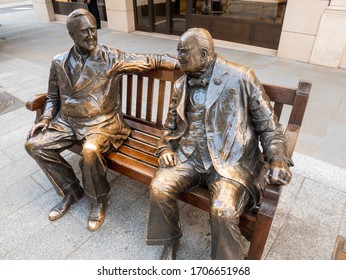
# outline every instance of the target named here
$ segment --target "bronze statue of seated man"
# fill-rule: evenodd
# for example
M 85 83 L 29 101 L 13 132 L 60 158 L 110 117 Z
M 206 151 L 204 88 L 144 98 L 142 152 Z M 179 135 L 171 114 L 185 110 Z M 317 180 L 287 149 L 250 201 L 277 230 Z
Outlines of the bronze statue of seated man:
M 205 184 L 209 189 L 211 197 L 210 213 L 211 223 L 211 259 L 244 259 L 244 254 L 241 241 L 241 234 L 238 226 L 239 218 L 246 206 L 254 206 L 260 201 L 262 189 L 264 185 L 264 164 L 262 151 L 270 165 L 266 172 L 268 182 L 276 184 L 287 184 L 292 176 L 289 168 L 291 161 L 288 155 L 285 137 L 271 106 L 263 87 L 251 69 L 229 62 L 215 53 L 213 39 L 206 29 L 194 28 L 188 30 L 181 37 L 177 47 L 180 69 L 186 74 L 174 83 L 174 91 L 161 138 L 158 145 L 159 167 L 151 183 L 150 192 L 150 205 L 146 241 L 147 245 L 164 245 L 161 259 L 175 259 L 177 241 L 182 237 L 177 199 L 180 193 L 198 184 Z M 260 149 L 259 139 L 263 150 Z
M 112 149 L 117 149 L 129 135 L 130 129 L 123 118 L 119 93 L 119 80 L 123 74 L 154 69 L 176 69 L 177 60 L 165 55 L 128 54 L 119 50 L 106 47 L 97 43 L 97 28 L 95 19 L 91 13 L 84 9 L 76 9 L 67 17 L 67 29 L 74 43 L 73 47 L 68 51 L 54 57 L 51 65 L 48 88 L 48 99 L 45 105 L 43 114 L 40 120 L 31 130 L 25 145 L 27 151 L 37 162 L 52 183 L 58 195 L 64 198 L 49 212 L 49 219 L 53 221 L 59 219 L 67 212 L 70 206 L 85 195 L 91 203 L 91 210 L 88 219 L 88 229 L 92 231 L 97 230 L 105 220 L 105 216 L 110 188 L 107 178 L 107 166 L 104 155 Z M 80 164 L 82 175 L 83 187 L 82 187 L 71 166 L 59 153 L 75 144 L 81 144 L 82 148 Z

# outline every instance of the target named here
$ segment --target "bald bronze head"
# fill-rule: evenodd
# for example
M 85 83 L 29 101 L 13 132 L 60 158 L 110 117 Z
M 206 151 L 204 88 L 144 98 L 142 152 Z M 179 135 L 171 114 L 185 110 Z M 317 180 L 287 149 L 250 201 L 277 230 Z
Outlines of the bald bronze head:
M 96 21 L 93 15 L 88 11 L 84 9 L 77 9 L 70 13 L 67 19 L 67 28 L 71 37 L 75 44 L 76 50 L 82 54 L 89 54 L 94 51 L 97 45 L 97 34 Z
M 211 64 L 214 60 L 216 56 L 213 39 L 208 31 L 202 28 L 191 28 L 186 31 L 180 38 L 177 49 L 178 51 L 178 58 L 180 66 L 180 70 L 184 71 L 187 75 L 197 77 L 206 71 Z

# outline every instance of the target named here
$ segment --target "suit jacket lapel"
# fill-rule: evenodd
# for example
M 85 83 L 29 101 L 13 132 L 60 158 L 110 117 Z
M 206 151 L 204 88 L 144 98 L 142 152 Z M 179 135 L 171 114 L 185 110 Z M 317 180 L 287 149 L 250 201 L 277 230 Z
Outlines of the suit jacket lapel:
M 86 60 L 83 69 L 79 78 L 76 83 L 73 87 L 72 92 L 75 93 L 80 91 L 89 85 L 94 79 L 105 65 L 106 61 L 102 59 L 103 57 L 101 53 L 102 52 L 99 46 L 97 46 L 97 48 L 94 53 L 89 56 Z
M 63 79 L 62 84 L 65 84 L 63 85 L 68 86 L 68 92 L 71 92 L 72 88 L 72 84 L 68 74 L 67 72 L 68 62 L 70 55 L 71 52 L 73 48 L 70 51 L 65 53 L 63 58 L 62 59 L 61 64 L 61 68 L 60 70 L 61 74 L 58 74 L 59 78 L 61 77 Z
M 215 62 L 215 63 L 211 79 L 210 80 L 209 85 L 207 90 L 206 103 L 206 108 L 207 112 L 208 110 L 217 99 L 218 97 L 222 92 L 222 91 L 226 84 L 228 78 L 227 73 L 227 68 L 222 58 L 218 57 Z
M 183 121 L 185 123 L 187 123 L 185 113 L 186 104 L 187 96 L 187 77 L 185 74 L 185 76 L 182 87 L 181 95 L 179 96 L 179 100 L 176 102 L 178 103 L 177 108 L 177 112 L 180 117 Z

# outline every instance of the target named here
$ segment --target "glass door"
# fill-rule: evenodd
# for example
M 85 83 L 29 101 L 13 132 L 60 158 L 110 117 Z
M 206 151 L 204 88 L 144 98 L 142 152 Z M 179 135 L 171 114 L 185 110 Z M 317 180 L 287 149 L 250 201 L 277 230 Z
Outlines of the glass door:
M 171 29 L 170 34 L 179 35 L 186 31 L 186 4 L 187 0 L 171 0 L 171 15 L 172 13 L 171 20 Z
M 194 27 L 201 27 L 209 30 L 214 39 L 229 41 L 249 45 L 272 49 L 278 49 L 287 1 L 288 0 L 192 0 L 187 2 L 191 13 L 188 13 L 188 21 L 187 28 Z
M 153 32 L 152 27 L 152 11 L 149 7 L 149 3 L 152 7 L 152 1 L 150 1 L 151 3 L 147 0 L 134 0 L 135 23 L 135 28 L 136 30 Z
M 154 28 L 154 32 L 160 33 L 169 34 L 169 19 L 170 1 L 164 0 L 153 0 L 153 4 Z
M 181 35 L 186 29 L 186 0 L 134 0 L 135 14 L 135 20 L 136 30 L 155 32 L 159 33 Z

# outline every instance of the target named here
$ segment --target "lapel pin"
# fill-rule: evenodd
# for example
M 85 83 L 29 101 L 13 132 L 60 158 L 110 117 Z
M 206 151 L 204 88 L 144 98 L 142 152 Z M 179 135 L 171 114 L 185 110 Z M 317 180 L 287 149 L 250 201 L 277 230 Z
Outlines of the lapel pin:
M 233 88 L 229 89 L 229 91 L 230 94 L 235 94 L 236 92 L 237 91 Z
M 218 78 L 214 78 L 213 81 L 216 85 L 220 85 L 222 82 L 222 80 Z

